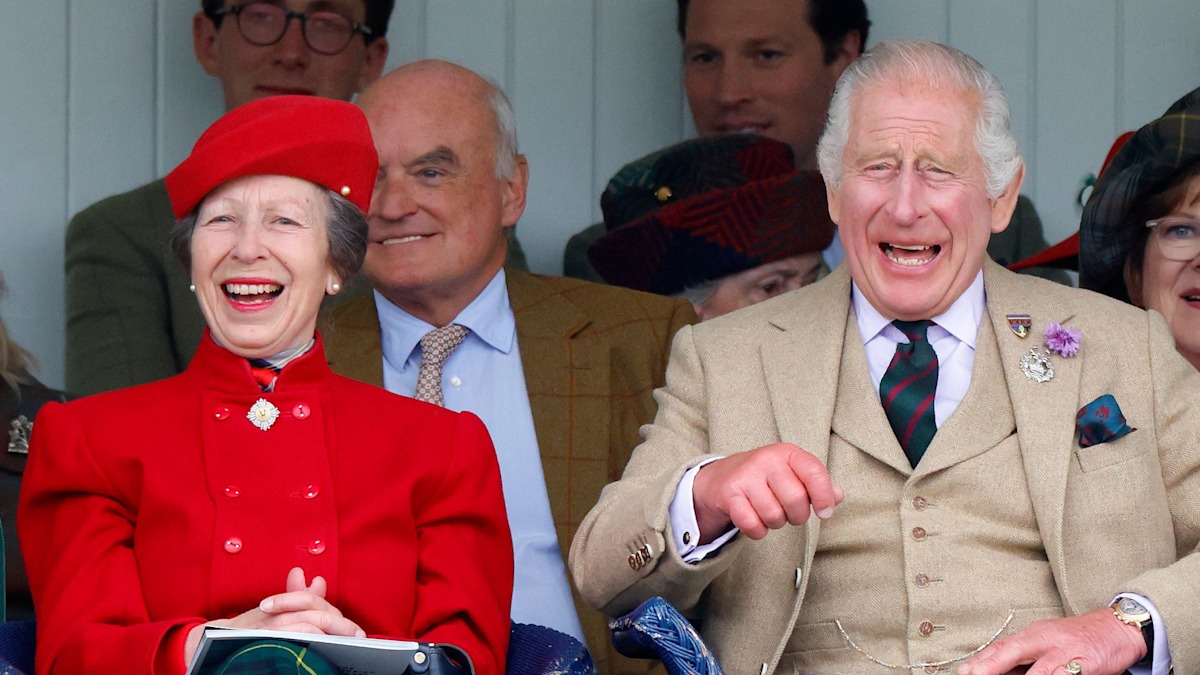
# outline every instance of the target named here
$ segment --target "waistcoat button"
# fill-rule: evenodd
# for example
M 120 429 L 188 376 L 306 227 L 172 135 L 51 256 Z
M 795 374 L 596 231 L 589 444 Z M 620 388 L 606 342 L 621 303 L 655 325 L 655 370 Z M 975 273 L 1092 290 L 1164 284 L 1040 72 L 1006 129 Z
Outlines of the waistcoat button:
M 224 493 L 227 497 L 234 498 L 239 497 L 241 494 L 239 486 L 234 485 L 229 485 L 224 488 Z
M 913 538 L 918 541 L 922 541 L 926 538 L 927 534 L 926 529 L 919 527 L 913 528 L 911 533 Z
M 228 406 L 218 406 L 214 412 L 214 416 L 216 420 L 224 420 L 230 417 L 230 410 Z
M 915 496 L 911 502 L 913 507 L 917 510 L 923 510 L 927 507 L 928 503 L 925 497 L 919 496 Z
M 920 573 L 916 575 L 915 580 L 916 585 L 921 588 L 925 588 L 929 585 L 930 581 L 929 577 L 925 573 Z
M 241 539 L 238 537 L 229 537 L 224 544 L 224 548 L 228 553 L 235 554 L 241 551 L 243 546 Z
M 309 416 L 311 412 L 309 407 L 306 404 L 300 403 L 295 405 L 292 412 L 294 418 L 303 420 Z
M 304 498 L 309 499 L 313 499 L 319 495 L 319 489 L 317 485 L 309 484 L 305 489 L 303 494 Z
M 308 547 L 308 552 L 313 555 L 318 555 L 322 554 L 326 550 L 326 546 L 324 542 L 320 540 L 313 540 Z
M 927 637 L 931 635 L 934 631 L 934 625 L 928 621 L 924 621 L 918 626 L 918 631 L 922 636 Z

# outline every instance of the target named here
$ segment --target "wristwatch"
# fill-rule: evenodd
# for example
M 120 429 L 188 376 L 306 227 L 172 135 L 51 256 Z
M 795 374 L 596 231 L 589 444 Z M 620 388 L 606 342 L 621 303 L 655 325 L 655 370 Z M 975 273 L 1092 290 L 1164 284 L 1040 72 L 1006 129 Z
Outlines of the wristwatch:
M 1150 666 L 1153 662 L 1154 635 L 1152 617 L 1148 609 L 1134 599 L 1122 597 L 1109 606 L 1116 618 L 1126 624 L 1140 629 L 1146 644 L 1147 650 L 1145 657 L 1134 666 Z

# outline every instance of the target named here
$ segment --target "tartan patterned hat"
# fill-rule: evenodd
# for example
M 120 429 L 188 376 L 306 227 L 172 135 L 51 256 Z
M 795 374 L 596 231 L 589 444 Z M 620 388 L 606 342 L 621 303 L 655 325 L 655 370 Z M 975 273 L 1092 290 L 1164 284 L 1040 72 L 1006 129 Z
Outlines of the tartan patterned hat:
M 378 170 L 378 158 L 365 116 L 357 106 L 346 102 L 309 96 L 285 95 L 260 99 L 241 105 L 222 116 L 200 136 L 188 157 L 164 179 L 175 217 L 181 219 L 195 208 L 207 194 L 224 182 L 247 175 L 281 175 L 304 179 L 339 193 L 366 213 Z
M 1129 298 L 1124 282 L 1124 265 L 1141 224 L 1124 222 L 1129 211 L 1145 197 L 1165 188 L 1176 172 L 1200 160 L 1200 89 L 1196 89 L 1172 105 L 1162 116 L 1139 129 L 1119 151 L 1097 181 L 1083 212 L 1080 229 L 1079 258 L 1080 286 L 1122 299 Z
M 611 284 L 670 296 L 696 285 L 794 255 L 824 250 L 831 242 L 836 228 L 829 217 L 824 184 L 817 171 L 795 171 L 790 145 L 748 133 L 692 139 L 644 157 L 622 168 L 610 181 L 600 200 L 607 232 L 590 245 L 588 257 L 599 274 Z

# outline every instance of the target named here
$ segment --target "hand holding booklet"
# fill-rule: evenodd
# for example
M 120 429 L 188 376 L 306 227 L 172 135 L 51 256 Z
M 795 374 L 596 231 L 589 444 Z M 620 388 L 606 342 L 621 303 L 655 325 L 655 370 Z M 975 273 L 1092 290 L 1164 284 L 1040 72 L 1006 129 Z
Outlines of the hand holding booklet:
M 283 641 L 320 655 L 345 675 L 472 675 L 474 670 L 466 653 L 451 645 L 369 638 L 359 638 L 295 632 L 206 627 L 186 675 L 216 675 L 228 659 L 240 650 L 261 641 Z

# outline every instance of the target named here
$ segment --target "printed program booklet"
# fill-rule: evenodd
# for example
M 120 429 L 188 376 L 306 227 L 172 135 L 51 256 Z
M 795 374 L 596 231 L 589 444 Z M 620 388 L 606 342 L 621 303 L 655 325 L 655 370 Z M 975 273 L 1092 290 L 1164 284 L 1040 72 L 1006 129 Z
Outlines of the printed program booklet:
M 203 635 L 186 675 L 208 675 L 216 672 L 222 663 L 237 650 L 256 641 L 267 640 L 282 640 L 304 646 L 326 658 L 345 675 L 402 675 L 413 672 L 425 672 L 431 659 L 440 657 L 438 645 L 406 641 L 366 638 L 357 638 L 295 632 L 207 627 Z M 461 672 L 472 673 L 469 665 Z M 449 648 L 465 656 L 454 647 Z

